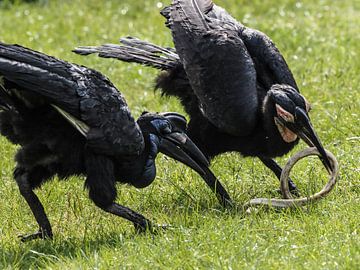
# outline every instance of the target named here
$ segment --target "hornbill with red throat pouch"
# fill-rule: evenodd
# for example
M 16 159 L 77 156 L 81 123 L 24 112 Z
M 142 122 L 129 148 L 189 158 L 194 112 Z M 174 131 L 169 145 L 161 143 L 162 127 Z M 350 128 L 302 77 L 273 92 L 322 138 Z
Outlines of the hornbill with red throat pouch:
M 331 171 L 331 165 L 322 145 L 312 126 L 309 116 L 310 105 L 300 93 L 294 78 L 284 58 L 271 40 L 264 33 L 247 27 L 237 21 L 222 8 L 216 5 L 210 0 L 173 0 L 171 5 L 163 9 L 161 13 L 166 19 L 166 24 L 171 30 L 175 48 L 165 48 L 131 37 L 120 39 L 122 45 L 109 44 L 101 46 L 87 46 L 75 48 L 74 52 L 83 55 L 95 53 L 104 58 L 115 58 L 128 62 L 135 62 L 162 70 L 156 80 L 156 87 L 165 95 L 178 97 L 190 117 L 187 133 L 209 159 L 224 152 L 236 151 L 245 156 L 256 156 L 280 178 L 282 170 L 273 158 L 287 154 L 298 142 L 300 137 L 310 146 L 314 146 L 320 151 L 322 163 Z M 289 187 L 296 193 L 296 185 L 289 178 Z
M 14 177 L 39 226 L 39 231 L 33 234 L 22 236 L 23 241 L 39 238 L 51 238 L 53 234 L 49 220 L 40 201 L 33 190 L 56 175 L 61 179 L 74 175 L 86 175 L 85 187 L 89 190 L 89 196 L 94 203 L 103 210 L 131 221 L 137 230 L 143 231 L 152 228 L 149 220 L 140 214 L 115 202 L 117 195 L 115 183 L 119 182 L 142 188 L 152 184 L 156 174 L 155 159 L 158 152 L 162 152 L 192 168 L 203 177 L 208 177 L 211 173 L 208 168 L 208 161 L 197 147 L 184 132 L 186 128 L 186 120 L 182 115 L 175 113 L 143 113 L 136 122 L 133 118 L 123 96 L 107 78 L 97 71 L 63 61 L 20 46 L 0 43 L 0 133 L 11 142 L 20 146 L 15 157 L 16 163 Z

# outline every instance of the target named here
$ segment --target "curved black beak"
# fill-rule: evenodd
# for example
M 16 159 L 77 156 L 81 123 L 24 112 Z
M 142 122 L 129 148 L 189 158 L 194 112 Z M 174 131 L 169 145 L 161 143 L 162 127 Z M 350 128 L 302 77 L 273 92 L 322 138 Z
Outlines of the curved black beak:
M 209 161 L 198 148 L 185 133 L 181 132 L 174 132 L 169 134 L 160 136 L 162 139 L 159 146 L 159 151 L 183 163 L 188 166 L 194 170 L 203 178 L 206 183 L 216 194 L 221 204 L 225 207 L 232 205 L 231 199 L 225 188 L 222 185 L 217 179 L 209 168 Z
M 295 111 L 295 123 L 285 123 L 286 127 L 287 127 L 294 132 L 311 147 L 316 147 L 318 150 L 321 156 L 320 158 L 322 162 L 329 171 L 332 171 L 332 166 L 330 161 L 311 123 L 309 118 L 304 110 L 296 106 Z
M 183 163 L 193 169 L 197 172 L 202 176 L 206 175 L 205 168 L 209 167 L 209 162 L 203 154 L 198 148 L 185 133 L 175 132 L 161 136 L 162 139 L 159 146 L 159 151 L 174 159 Z

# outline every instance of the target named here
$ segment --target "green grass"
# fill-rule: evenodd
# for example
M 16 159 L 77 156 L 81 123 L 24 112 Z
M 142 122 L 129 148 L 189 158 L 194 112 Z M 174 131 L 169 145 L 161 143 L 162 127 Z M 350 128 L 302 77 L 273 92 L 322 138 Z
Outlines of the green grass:
M 64 181 L 54 181 L 43 186 L 37 193 L 43 202 L 52 223 L 55 236 L 53 241 L 35 241 L 23 244 L 15 236 L 36 230 L 36 223 L 12 179 L 13 157 L 17 147 L 0 138 L 0 269 L 20 268 L 77 269 L 258 269 L 360 269 L 360 75 L 360 31 L 360 1 L 305 0 L 301 1 L 282 0 L 272 1 L 219 0 L 215 1 L 249 26 L 265 32 L 273 39 L 284 55 L 296 78 L 302 92 L 313 105 L 312 121 L 326 148 L 333 152 L 338 159 L 341 167 L 339 183 L 329 197 L 319 203 L 300 209 L 280 211 L 261 209 L 256 213 L 246 215 L 240 210 L 222 211 L 213 195 L 198 176 L 183 166 L 160 155 L 158 159 L 158 175 L 153 185 L 143 190 L 118 185 L 118 202 L 144 214 L 155 222 L 172 224 L 174 228 L 157 235 L 136 235 L 130 222 L 103 213 L 92 204 L 83 188 L 84 179 L 74 178 Z M 158 12 L 161 6 L 167 4 L 152 0 L 140 1 L 127 0 L 117 1 L 78 0 L 40 1 L 0 1 L 0 40 L 9 43 L 18 43 L 63 59 L 95 68 L 108 76 L 125 96 L 135 118 L 143 111 L 184 111 L 176 99 L 161 99 L 151 88 L 156 71 L 148 68 L 92 57 L 80 57 L 70 52 L 75 46 L 116 42 L 120 36 L 132 35 L 171 47 L 171 36 Z M 253 197 L 275 197 L 278 184 L 274 176 L 255 159 L 244 159 L 236 154 L 226 154 L 216 158 L 212 164 L 213 171 L 222 180 L 239 207 Z M 326 174 L 317 159 L 308 159 L 298 164 L 292 175 L 304 194 L 318 190 L 326 180 Z M 279 160 L 283 165 L 288 157 L 306 146 L 302 143 L 294 151 Z

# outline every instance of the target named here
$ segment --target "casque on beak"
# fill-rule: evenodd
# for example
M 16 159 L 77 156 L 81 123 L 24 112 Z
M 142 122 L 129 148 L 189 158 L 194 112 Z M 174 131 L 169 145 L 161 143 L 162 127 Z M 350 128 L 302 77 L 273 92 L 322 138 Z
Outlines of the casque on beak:
M 203 168 L 207 168 L 209 166 L 209 162 L 203 154 L 198 148 L 185 133 L 179 132 L 174 132 L 161 136 L 161 142 L 159 146 L 159 151 L 168 156 L 174 159 L 183 163 L 188 166 L 194 170 L 202 176 L 206 174 Z
M 311 147 L 316 147 L 321 155 L 320 159 L 328 170 L 332 172 L 332 166 L 330 160 L 329 160 L 325 151 L 315 131 L 313 128 L 309 118 L 304 110 L 299 107 L 295 107 L 295 120 L 293 123 L 283 122 L 285 126 L 295 133 Z

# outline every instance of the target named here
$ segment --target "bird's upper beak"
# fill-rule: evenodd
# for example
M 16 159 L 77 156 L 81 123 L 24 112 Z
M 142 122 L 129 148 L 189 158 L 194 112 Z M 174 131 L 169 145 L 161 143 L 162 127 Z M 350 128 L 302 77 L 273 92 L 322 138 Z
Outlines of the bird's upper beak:
M 203 154 L 198 148 L 190 139 L 185 133 L 179 132 L 174 132 L 161 136 L 162 139 L 159 146 L 159 150 L 164 154 L 179 161 L 192 168 L 202 176 L 206 174 L 203 168 L 207 168 L 209 166 L 209 162 Z
M 295 111 L 295 119 L 294 123 L 285 123 L 285 126 L 295 133 L 310 146 L 317 148 L 321 156 L 320 158 L 323 163 L 327 169 L 331 172 L 332 170 L 332 166 L 330 161 L 317 135 L 313 128 L 309 118 L 304 110 L 296 106 Z

